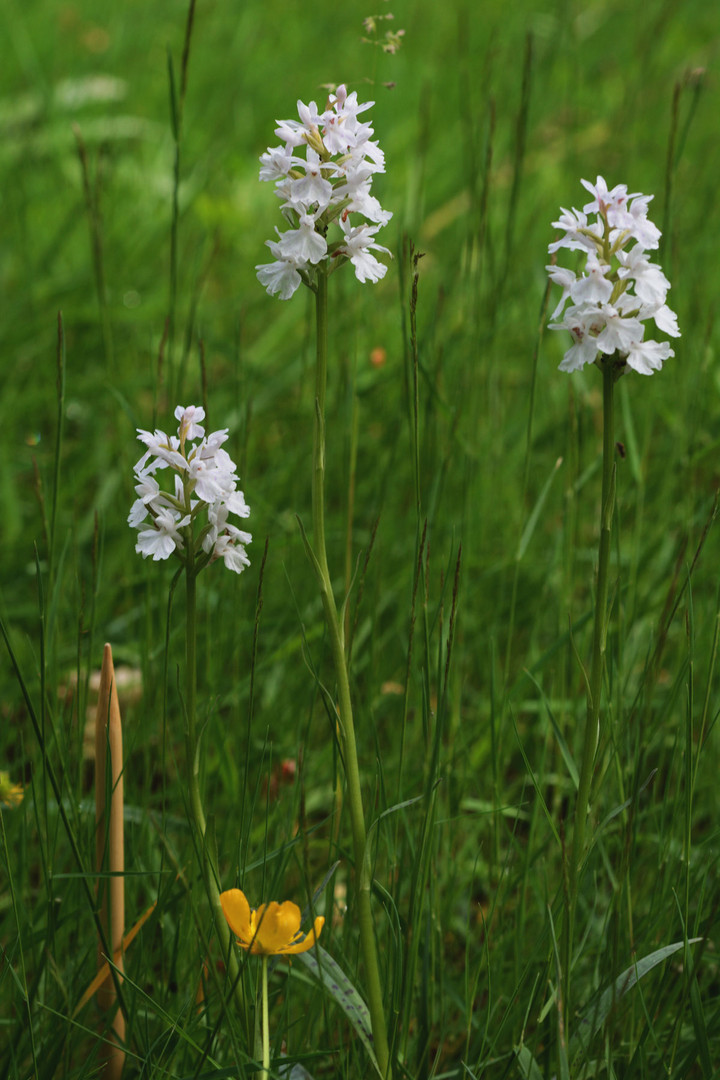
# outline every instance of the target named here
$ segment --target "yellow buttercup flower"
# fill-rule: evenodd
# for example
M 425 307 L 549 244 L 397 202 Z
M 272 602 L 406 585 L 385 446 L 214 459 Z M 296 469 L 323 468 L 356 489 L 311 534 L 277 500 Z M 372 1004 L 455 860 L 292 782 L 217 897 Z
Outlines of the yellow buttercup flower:
M 15 808 L 22 802 L 24 795 L 24 790 L 21 784 L 14 784 L 10 782 L 9 772 L 0 771 L 0 805 L 4 805 L 10 808 Z
M 226 920 L 236 936 L 238 945 L 254 954 L 265 956 L 297 954 L 308 950 L 315 944 L 324 924 L 324 919 L 321 915 L 315 919 L 313 928 L 306 936 L 300 931 L 301 913 L 297 905 L 290 900 L 282 903 L 272 902 L 260 905 L 257 909 L 251 909 L 243 892 L 235 888 L 220 893 L 220 900 Z

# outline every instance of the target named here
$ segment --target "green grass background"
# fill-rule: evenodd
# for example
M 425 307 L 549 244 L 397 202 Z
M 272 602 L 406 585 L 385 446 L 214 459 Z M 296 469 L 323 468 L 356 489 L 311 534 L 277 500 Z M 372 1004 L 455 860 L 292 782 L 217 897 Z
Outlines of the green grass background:
M 585 695 L 577 659 L 589 656 L 600 477 L 601 386 L 595 369 L 569 377 L 556 370 L 568 342 L 541 330 L 548 247 L 559 208 L 585 202 L 580 176 L 655 194 L 650 216 L 664 231 L 661 255 L 683 335 L 661 374 L 623 378 L 618 391 L 618 485 L 606 720 L 592 805 L 595 840 L 583 881 L 572 1002 L 579 1014 L 631 964 L 668 943 L 703 938 L 642 978 L 575 1061 L 572 1076 L 713 1077 L 720 1065 L 717 673 L 719 534 L 710 524 L 719 471 L 717 325 L 720 148 L 717 136 L 720 11 L 707 2 L 391 4 L 404 44 L 394 57 L 363 41 L 364 4 L 198 1 L 192 34 L 179 163 L 175 329 L 157 366 L 169 311 L 174 156 L 167 57 L 179 88 L 187 7 L 180 3 L 3 3 L 0 105 L 1 608 L 35 711 L 45 719 L 45 760 L 10 663 L 0 665 L 0 765 L 28 788 L 21 808 L 3 813 L 0 1010 L 3 1076 L 95 1076 L 99 1044 L 93 1004 L 73 1024 L 67 1019 L 94 973 L 94 928 L 65 831 L 46 786 L 51 761 L 88 871 L 93 847 L 90 770 L 81 747 L 89 677 L 109 639 L 117 660 L 142 672 L 142 696 L 124 703 L 128 926 L 156 898 L 159 910 L 128 954 L 132 1076 L 235 1076 L 246 1064 L 219 988 L 206 970 L 206 1008 L 193 1007 L 210 933 L 202 897 L 174 876 L 193 862 L 183 808 L 183 740 L 177 669 L 182 660 L 183 596 L 175 596 L 165 660 L 169 566 L 142 563 L 127 525 L 138 427 L 171 429 L 174 405 L 200 401 L 204 351 L 210 428 L 227 427 L 251 512 L 252 566 L 239 580 L 214 565 L 200 578 L 200 671 L 207 811 L 214 814 L 226 888 L 239 882 L 252 899 L 306 899 L 338 858 L 337 882 L 351 874 L 347 823 L 337 801 L 338 756 L 318 685 L 331 679 L 319 600 L 294 518 L 310 519 L 313 336 L 311 296 L 284 303 L 267 296 L 254 278 L 280 217 L 271 186 L 257 182 L 258 155 L 275 141 L 273 123 L 339 81 L 376 102 L 371 117 L 388 162 L 375 191 L 394 217 L 381 238 L 396 254 L 383 283 L 361 287 L 348 271 L 331 278 L 328 422 L 328 543 L 338 596 L 357 567 L 350 607 L 356 718 L 369 819 L 413 798 L 377 824 L 377 923 L 400 1076 L 554 1076 L 559 1067 L 553 932 L 561 903 L 562 839 L 573 790 L 560 742 L 575 754 Z M 362 1051 L 335 1008 L 294 968 L 273 974 L 273 1025 L 314 1076 L 369 1076 Z M 351 913 L 329 925 L 323 943 L 362 987 Z M 58 472 L 57 313 L 63 311 L 66 359 Z M 415 369 L 411 341 L 411 243 L 419 259 Z M 413 439 L 413 374 L 418 374 L 418 492 Z M 282 759 L 297 761 L 296 782 L 275 788 Z M 73 124 L 86 146 L 90 209 Z M 355 478 L 348 536 L 349 473 Z

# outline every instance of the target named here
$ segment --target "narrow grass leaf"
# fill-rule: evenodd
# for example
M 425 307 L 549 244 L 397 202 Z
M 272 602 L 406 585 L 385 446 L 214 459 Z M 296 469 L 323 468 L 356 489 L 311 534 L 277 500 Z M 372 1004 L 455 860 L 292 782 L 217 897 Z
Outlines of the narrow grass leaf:
M 521 561 L 529 544 L 541 514 L 553 480 L 563 462 L 562 456 L 556 462 L 541 491 L 520 538 L 515 558 L 517 562 Z
M 518 745 L 529 776 L 544 812 L 554 838 L 559 848 L 562 847 L 561 841 L 551 814 L 546 803 L 531 765 L 521 741 L 514 714 L 515 713 L 511 713 L 513 727 Z
M 560 750 L 567 769 L 574 786 L 576 791 L 579 783 L 579 777 L 578 770 L 566 741 L 558 725 L 551 708 L 542 688 L 531 673 L 526 668 L 526 673 L 538 690 L 544 704 Z

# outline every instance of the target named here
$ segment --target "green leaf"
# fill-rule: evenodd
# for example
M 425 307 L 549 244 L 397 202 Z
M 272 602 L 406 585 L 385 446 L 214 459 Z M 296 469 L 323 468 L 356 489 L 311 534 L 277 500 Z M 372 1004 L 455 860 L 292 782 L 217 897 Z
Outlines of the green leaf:
M 317 943 L 310 951 L 298 954 L 293 958 L 303 963 L 318 980 L 323 987 L 344 1013 L 362 1042 L 378 1075 L 382 1076 L 374 1051 L 370 1015 L 367 1005 L 348 977 L 332 957 Z
M 638 961 L 623 972 L 599 997 L 594 1003 L 586 1008 L 578 1023 L 579 1035 L 573 1040 L 572 1057 L 583 1045 L 588 1046 L 591 1039 L 602 1026 L 613 1008 L 648 972 L 685 947 L 686 942 L 682 941 L 662 947 Z M 698 943 L 702 938 L 688 939 L 687 945 Z
M 542 1080 L 542 1073 L 536 1061 L 528 1047 L 524 1045 L 514 1047 L 521 1076 L 526 1080 Z

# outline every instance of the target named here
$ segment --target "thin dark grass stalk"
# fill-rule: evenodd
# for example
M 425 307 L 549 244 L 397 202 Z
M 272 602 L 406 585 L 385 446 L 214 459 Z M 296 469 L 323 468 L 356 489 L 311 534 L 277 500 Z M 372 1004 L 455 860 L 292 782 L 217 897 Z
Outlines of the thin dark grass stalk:
M 158 412 L 165 411 L 163 388 L 165 383 L 165 356 L 168 339 L 170 321 L 168 316 L 166 316 L 160 341 L 158 348 L 155 372 L 152 424 L 154 430 L 157 425 Z
M 404 997 L 401 1028 L 402 1034 L 402 1058 L 408 1060 L 408 1039 L 411 1027 L 411 1017 L 419 999 L 416 990 L 416 978 L 421 945 L 421 935 L 416 931 L 421 924 L 429 874 L 436 844 L 434 833 L 439 785 L 441 781 L 439 770 L 443 731 L 442 718 L 438 707 L 436 721 L 428 749 L 422 805 L 424 812 L 420 827 L 420 840 L 413 858 L 410 877 L 409 901 L 403 954 L 405 958 Z M 428 695 L 423 699 L 424 727 L 430 733 L 432 708 Z M 438 633 L 438 668 L 442 671 L 442 634 Z M 421 1051 L 416 1047 L 415 1071 L 421 1068 Z M 426 667 L 429 667 L 430 657 L 426 652 Z
M 178 375 L 175 369 L 175 338 L 177 313 L 178 269 L 179 201 L 181 162 L 181 120 L 172 55 L 168 46 L 167 57 L 171 126 L 174 142 L 174 151 L 171 204 L 170 243 L 169 288 L 167 323 L 167 356 L 169 372 L 168 382 L 169 398 L 173 401 L 177 396 L 176 387 L 178 383 Z
M 496 674 L 497 668 L 497 643 L 494 635 L 490 641 L 489 684 L 489 719 L 490 741 L 490 762 L 492 773 L 492 804 L 493 808 L 491 826 L 491 860 L 492 872 L 496 873 L 501 861 L 500 852 L 500 820 L 498 808 L 502 805 L 502 798 L 500 790 L 500 717 L 502 709 L 498 707 L 498 698 Z
M 250 749 L 249 738 L 255 710 L 255 684 L 258 652 L 260 620 L 264 602 L 263 593 L 263 585 L 269 548 L 269 537 L 266 537 L 258 578 L 250 663 L 247 714 L 247 721 L 248 741 L 246 745 L 245 764 L 244 791 L 248 788 L 249 779 Z
M 411 290 L 409 304 L 410 320 L 410 344 L 409 359 L 411 366 L 408 386 L 412 391 L 408 399 L 411 430 L 411 458 L 413 466 L 414 489 L 416 516 L 416 544 L 418 548 L 422 517 L 422 507 L 420 477 L 419 397 L 417 318 L 417 310 L 419 275 L 419 261 L 424 255 L 416 252 L 411 244 L 410 253 L 412 268 Z
M 173 576 L 168 590 L 164 642 L 162 684 L 161 727 L 161 748 L 160 761 L 161 783 L 161 822 L 162 834 L 165 835 L 167 830 L 167 786 L 168 764 L 168 702 L 170 641 L 172 608 L 176 587 L 182 575 L 182 567 L 180 567 Z M 160 892 L 165 869 L 164 865 L 165 847 L 163 844 L 161 854 L 157 888 L 157 902 L 160 903 Z
M 54 583 L 56 537 L 58 509 L 60 498 L 60 485 L 65 413 L 65 383 L 66 361 L 65 339 L 62 314 L 58 311 L 57 322 L 56 380 L 56 401 L 57 407 L 54 458 L 53 492 L 48 544 L 48 574 L 49 588 L 53 589 Z
M 91 180 L 87 150 L 79 124 L 73 123 L 73 129 L 81 170 L 86 211 L 89 225 L 91 253 L 97 301 L 100 318 L 106 370 L 111 373 L 114 369 L 114 346 L 107 292 L 103 238 L 103 226 L 100 199 L 100 192 L 104 147 L 100 146 L 94 186 Z
M 351 614 L 349 600 L 353 579 L 353 536 L 357 471 L 357 458 L 359 439 L 359 404 L 353 376 L 350 393 L 352 397 L 347 477 L 347 491 L 344 574 L 344 632 L 349 663 L 351 647 Z
M 453 753 L 459 725 L 459 707 L 456 712 L 450 699 L 451 688 L 450 684 L 451 664 L 451 659 L 456 636 L 462 554 L 462 544 L 459 542 L 456 561 L 447 638 L 445 650 L 445 662 L 442 680 L 442 692 L 441 699 L 443 711 L 447 713 L 446 726 L 446 738 L 449 751 L 445 767 L 448 786 L 448 793 L 453 799 L 453 774 L 454 766 Z
M 177 397 L 184 401 L 186 393 L 185 388 L 188 365 L 193 345 L 197 320 L 197 312 L 203 295 L 204 287 L 210 272 L 218 247 L 218 240 L 216 236 L 209 258 L 194 277 L 194 283 L 189 300 L 182 350 L 178 370 Z M 202 342 L 198 342 L 199 347 Z
M 33 478 L 33 489 L 38 507 L 41 521 L 42 537 L 45 550 L 49 552 L 50 546 L 50 533 L 45 499 L 40 469 L 38 463 L 37 458 L 34 453 L 32 456 Z
M 181 169 L 183 117 L 188 80 L 190 52 L 195 10 L 195 0 L 189 0 L 180 70 L 180 88 L 178 97 L 172 56 L 169 47 L 167 54 L 171 127 L 174 143 L 173 176 L 171 210 L 169 286 L 167 325 L 167 352 L 170 369 L 169 386 L 169 395 L 172 401 L 180 394 L 182 372 L 175 367 L 175 343 L 177 312 L 179 245 L 179 196 Z
M 410 686 L 411 682 L 413 645 L 416 617 L 416 606 L 418 589 L 422 576 L 422 569 L 424 553 L 427 536 L 427 521 L 425 521 L 423 527 L 416 563 L 411 599 L 403 699 L 403 708 L 400 727 L 400 743 L 398 763 L 398 777 L 396 793 L 396 801 L 400 802 L 403 797 L 403 768 L 405 756 L 405 748 L 410 697 Z
M 634 722 L 639 715 L 641 746 L 650 720 L 652 708 L 652 690 L 656 686 L 661 663 L 666 647 L 670 628 L 674 621 L 686 590 L 694 575 L 711 529 L 717 517 L 720 504 L 720 490 L 716 490 L 710 512 L 706 520 L 690 564 L 687 568 L 682 585 L 678 586 L 682 569 L 684 565 L 687 538 L 681 545 L 670 586 L 666 595 L 665 604 L 658 623 L 659 628 L 657 634 L 654 649 L 644 670 L 641 682 L 629 715 L 629 723 Z
M 694 791 L 697 781 L 701 753 L 705 746 L 706 740 L 709 736 L 713 723 L 709 721 L 710 701 L 712 693 L 713 678 L 720 639 L 720 610 L 717 610 L 715 618 L 713 636 L 708 667 L 708 672 L 706 688 L 697 740 L 697 749 L 692 776 L 692 786 Z
M 90 671 L 90 659 L 94 654 L 94 643 L 96 628 L 96 618 L 98 587 L 100 568 L 100 542 L 98 513 L 95 509 L 93 516 L 93 533 L 90 554 L 90 571 L 87 587 L 83 578 L 81 582 L 83 600 L 79 619 L 78 634 L 76 682 L 77 686 L 75 721 L 77 729 L 78 745 L 76 749 L 77 760 L 82 760 L 82 742 L 83 724 L 82 719 L 85 715 L 89 693 Z M 85 613 L 89 606 L 89 614 L 86 620 Z M 86 601 L 89 589 L 89 605 Z M 86 661 L 83 665 L 83 654 Z
M 348 664 L 351 664 L 353 643 L 357 632 L 358 623 L 362 600 L 364 595 L 367 573 L 374 548 L 380 519 L 378 515 L 374 521 L 371 530 L 370 540 L 367 547 L 358 583 L 352 626 L 348 635 L 347 643 Z
M 85 867 L 76 830 L 66 810 L 62 787 L 49 756 L 49 747 L 43 722 L 38 716 L 26 682 L 18 663 L 4 620 L 0 619 L 0 629 L 9 655 L 10 661 L 38 742 L 43 764 L 43 827 L 47 837 L 49 833 L 48 826 L 49 815 L 48 810 L 49 794 L 46 790 L 47 783 L 51 789 L 61 822 L 77 867 L 85 898 L 99 939 L 107 955 L 109 947 L 90 881 L 92 876 Z M 56 747 L 57 745 L 52 718 L 46 719 Z M 51 883 L 50 867 L 46 867 L 45 879 L 48 889 Z M 122 1002 L 122 988 L 116 983 L 116 991 Z M 70 805 L 74 807 L 73 793 L 69 790 Z M 69 774 L 63 769 L 63 778 Z M 49 893 L 47 901 L 51 902 Z
M 206 357 L 204 339 L 198 340 L 200 374 L 201 396 L 202 406 L 205 412 L 207 426 L 212 427 L 209 418 L 210 414 L 209 409 L 208 383 Z
M 46 653 L 46 634 L 45 603 L 38 551 L 35 545 L 36 584 L 37 588 L 39 644 L 39 681 L 40 709 L 39 728 L 36 732 L 44 757 L 41 784 L 42 797 L 40 814 L 43 824 L 43 831 L 49 857 L 50 853 L 49 797 L 48 782 L 52 783 L 52 777 L 46 763 L 49 759 L 47 734 L 48 722 L 48 703 L 46 689 L 47 668 Z M 45 878 L 49 903 L 50 899 L 50 873 Z M 53 863 L 49 858 L 46 869 Z M 59 802 L 59 791 L 54 793 Z M 9 648 L 7 637 L 6 644 Z
M 432 783 L 429 776 L 425 786 L 425 796 L 422 804 L 424 812 L 420 827 L 419 842 L 412 858 L 409 893 L 409 904 L 403 948 L 404 968 L 400 1015 L 401 1058 L 407 1061 L 410 1051 L 411 1019 L 418 1003 L 420 990 L 416 987 L 418 963 L 422 941 L 418 928 L 421 924 L 425 889 L 430 868 L 433 825 L 435 820 L 436 791 L 437 785 Z M 416 1044 L 415 1052 L 414 1073 L 420 1065 L 420 1051 Z
M 478 293 L 483 282 L 489 232 L 489 201 L 491 188 L 495 130 L 496 126 L 496 102 L 494 97 L 490 96 L 488 100 L 488 129 L 482 171 L 482 183 L 479 207 L 478 245 L 479 257 L 477 278 L 478 284 Z M 480 319 L 480 305 L 477 305 L 478 328 Z
M 425 755 L 425 771 L 427 776 L 427 765 L 431 744 L 431 728 L 432 698 L 431 678 L 434 660 L 432 655 L 429 616 L 430 546 L 429 536 L 425 548 L 425 559 L 421 562 L 422 576 L 422 599 L 420 608 L 422 636 L 421 640 L 422 650 L 420 665 L 423 697 L 422 726 Z
M 505 231 L 505 254 L 504 267 L 500 283 L 502 289 L 508 274 L 513 256 L 514 237 L 516 224 L 517 209 L 523 176 L 532 83 L 533 51 L 533 36 L 529 32 L 526 36 L 522 71 L 521 96 L 516 122 L 512 180 Z M 501 298 L 498 293 L 498 303 Z
M 431 137 L 433 120 L 432 113 L 432 85 L 426 80 L 421 87 L 418 97 L 417 120 L 417 138 L 409 176 L 409 187 L 402 226 L 412 235 L 416 235 L 423 220 L 425 190 L 429 149 L 431 144 Z
M 533 426 L 538 359 L 547 319 L 547 311 L 552 283 L 548 278 L 541 305 L 540 314 L 533 352 L 524 457 L 522 491 L 522 506 L 526 504 L 528 490 L 530 465 L 533 440 Z M 508 624 L 504 669 L 504 698 L 506 698 L 509 681 L 515 622 L 520 568 L 519 547 L 515 557 Z M 524 524 L 521 536 L 526 526 Z
M 14 881 L 12 862 L 8 846 L 3 813 L 0 810 L 0 829 L 2 833 L 3 848 L 8 890 L 16 928 L 18 951 L 20 965 L 22 998 L 26 1020 L 26 1029 L 30 1044 L 30 1051 L 34 1069 L 36 1076 L 38 1069 L 38 1060 L 35 1039 L 34 1020 L 28 984 L 25 960 L 25 952 L 23 940 L 23 929 L 21 924 Z
M 675 81 L 671 105 L 670 122 L 666 155 L 664 201 L 659 258 L 669 274 L 671 274 L 671 256 L 672 248 L 670 231 L 671 227 L 675 174 L 677 165 L 676 144 L 679 122 L 679 110 L 682 91 L 682 85 L 680 81 Z

